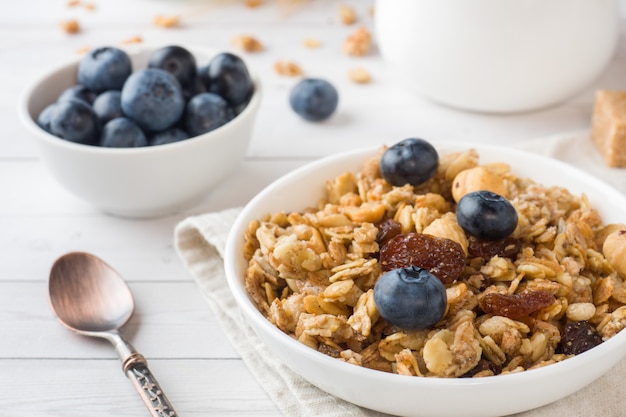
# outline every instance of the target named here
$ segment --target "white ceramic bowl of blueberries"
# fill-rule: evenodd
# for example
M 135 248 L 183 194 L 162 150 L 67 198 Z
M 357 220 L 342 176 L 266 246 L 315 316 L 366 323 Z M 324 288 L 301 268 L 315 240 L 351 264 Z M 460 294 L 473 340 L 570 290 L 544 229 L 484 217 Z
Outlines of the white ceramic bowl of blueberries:
M 248 263 L 244 257 L 245 236 L 249 231 L 249 222 L 265 218 L 274 213 L 302 212 L 308 207 L 314 207 L 326 193 L 325 182 L 349 171 L 356 173 L 361 169 L 363 163 L 381 148 L 377 147 L 355 150 L 327 157 L 304 166 L 280 178 L 263 190 L 245 206 L 231 229 L 225 252 L 225 270 L 229 286 L 244 318 L 276 358 L 312 384 L 335 396 L 364 407 L 397 416 L 425 417 L 447 417 L 451 416 L 478 417 L 503 416 L 521 412 L 545 405 L 563 398 L 586 386 L 609 370 L 624 357 L 626 350 L 626 331 L 622 331 L 611 338 L 590 349 L 558 363 L 522 372 L 475 378 L 450 378 L 406 376 L 360 367 L 319 352 L 283 332 L 260 313 L 246 288 L 245 277 Z M 606 223 L 623 223 L 626 197 L 601 181 L 569 165 L 553 159 L 510 148 L 481 145 L 474 145 L 434 142 L 436 150 L 441 153 L 466 151 L 471 147 L 477 150 L 481 164 L 506 162 L 517 177 L 532 179 L 541 184 L 565 187 L 576 195 L 585 194 Z
M 135 49 L 124 49 L 108 46 L 97 48 L 45 74 L 32 85 L 25 94 L 20 107 L 21 116 L 36 142 L 42 160 L 55 179 L 70 192 L 101 210 L 116 215 L 130 217 L 150 217 L 170 214 L 189 207 L 205 198 L 211 190 L 237 168 L 247 149 L 261 98 L 261 86 L 258 79 L 239 56 L 230 53 L 177 45 L 140 46 Z

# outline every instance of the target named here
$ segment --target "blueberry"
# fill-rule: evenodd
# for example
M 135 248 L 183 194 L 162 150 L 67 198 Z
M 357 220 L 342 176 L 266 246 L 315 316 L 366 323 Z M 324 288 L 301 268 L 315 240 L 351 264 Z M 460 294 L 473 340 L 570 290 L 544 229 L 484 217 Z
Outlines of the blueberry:
M 97 144 L 99 135 L 99 126 L 97 118 L 91 107 L 82 100 L 73 99 L 69 99 L 56 104 L 50 118 L 50 123 L 51 133 L 66 140 L 77 143 L 93 145 Z
M 144 133 L 138 125 L 128 118 L 123 117 L 119 117 L 111 120 L 103 127 L 100 145 L 104 147 L 126 148 L 147 146 L 148 142 Z
M 78 71 L 78 82 L 96 93 L 108 90 L 121 90 L 124 83 L 132 72 L 132 66 L 130 58 L 126 52 L 114 47 L 101 47 L 89 51 L 79 62 Z
M 117 117 L 122 117 L 123 115 L 121 107 L 121 92 L 118 90 L 108 90 L 98 95 L 94 101 L 92 106 L 102 126 L 109 121 Z
M 83 85 L 78 84 L 68 88 L 61 93 L 57 99 L 57 101 L 62 101 L 73 98 L 82 100 L 91 105 L 94 101 L 96 97 L 95 93 Z
M 185 48 L 178 46 L 168 46 L 158 49 L 152 53 L 148 62 L 148 68 L 160 68 L 172 74 L 178 81 L 183 89 L 192 84 L 196 78 L 197 72 L 196 60 L 192 54 Z
M 56 103 L 52 103 L 44 108 L 38 116 L 36 121 L 37 125 L 49 133 L 52 133 L 50 124 L 52 115 L 56 106 Z
M 196 95 L 207 91 L 207 90 L 201 78 L 197 75 L 190 84 L 183 88 L 183 95 L 188 102 L 191 98 Z
M 174 76 L 164 70 L 151 68 L 135 71 L 128 79 L 121 92 L 121 105 L 123 113 L 134 120 L 143 128 L 150 131 L 161 131 L 173 126 L 180 118 L 184 110 L 185 102 L 180 85 Z
M 434 325 L 441 320 L 445 313 L 447 305 L 446 289 L 441 281 L 425 269 L 414 266 L 405 268 L 395 269 L 387 272 L 380 277 L 374 286 L 374 300 L 381 317 L 390 323 L 404 329 L 411 330 L 423 329 Z
M 188 133 L 183 130 L 175 127 L 158 133 L 154 135 L 150 141 L 150 145 L 153 146 L 165 144 L 172 143 L 184 140 L 190 137 L 189 136 Z
M 312 121 L 320 121 L 326 119 L 334 113 L 338 104 L 338 93 L 335 87 L 329 82 L 323 79 L 310 78 L 302 80 L 293 87 L 290 93 L 289 100 L 290 106 L 298 115 L 307 120 Z
M 202 93 L 195 96 L 188 102 L 185 117 L 185 123 L 187 130 L 191 136 L 196 136 L 213 130 L 223 125 L 229 121 L 234 117 L 233 111 L 225 100 L 221 96 L 211 93 Z
M 252 80 L 246 65 L 241 58 L 236 55 L 229 53 L 220 53 L 211 59 L 207 67 L 200 74 L 208 92 L 214 93 L 223 97 L 231 106 L 236 107 L 243 103 L 247 103 L 252 95 L 254 87 Z
M 439 163 L 439 157 L 437 152 L 433 146 L 428 142 L 422 139 L 416 138 L 408 138 L 397 143 L 387 149 L 381 157 L 380 166 L 381 175 L 387 182 L 395 186 L 402 186 L 406 184 L 419 185 L 426 181 L 435 175 L 437 171 Z
M 515 208 L 507 199 L 500 195 L 492 192 L 483 190 L 469 193 L 463 196 L 458 203 L 456 212 L 457 222 L 465 232 L 477 238 L 485 240 L 500 240 L 506 238 L 517 228 L 518 216 Z

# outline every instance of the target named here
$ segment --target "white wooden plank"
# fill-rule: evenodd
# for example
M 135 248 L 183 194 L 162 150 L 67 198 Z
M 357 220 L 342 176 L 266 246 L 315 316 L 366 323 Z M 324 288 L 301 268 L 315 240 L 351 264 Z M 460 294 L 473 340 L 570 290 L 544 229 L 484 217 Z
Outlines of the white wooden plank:
M 238 354 L 230 344 L 194 282 L 190 281 L 180 283 L 130 282 L 130 287 L 136 301 L 136 312 L 122 331 L 129 341 L 147 358 L 239 358 Z M 37 358 L 67 359 L 72 358 L 116 358 L 114 350 L 107 342 L 78 335 L 64 328 L 55 318 L 49 306 L 47 296 L 47 281 L 35 282 L 0 282 L 0 334 L 2 338 L 0 345 L 0 359 Z
M 118 362 L 111 360 L 24 360 L 0 359 L 0 414 L 4 417 L 109 417 L 113 415 L 119 417 L 135 417 L 149 414 L 133 387 L 122 372 Z M 150 360 L 149 366 L 170 401 L 180 416 L 266 416 L 280 416 L 280 413 L 240 360 Z

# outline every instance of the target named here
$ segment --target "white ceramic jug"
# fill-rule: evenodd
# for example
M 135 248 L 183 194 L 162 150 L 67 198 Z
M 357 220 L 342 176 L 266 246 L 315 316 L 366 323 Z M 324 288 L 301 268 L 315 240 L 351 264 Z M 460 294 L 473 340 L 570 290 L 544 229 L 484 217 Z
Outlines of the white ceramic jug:
M 536 109 L 556 104 L 578 93 L 599 77 L 609 63 L 616 48 L 619 32 L 619 0 L 377 0 L 375 8 L 375 35 L 382 56 L 391 70 L 396 71 L 408 85 L 422 95 L 440 103 L 468 110 L 491 112 L 518 112 Z

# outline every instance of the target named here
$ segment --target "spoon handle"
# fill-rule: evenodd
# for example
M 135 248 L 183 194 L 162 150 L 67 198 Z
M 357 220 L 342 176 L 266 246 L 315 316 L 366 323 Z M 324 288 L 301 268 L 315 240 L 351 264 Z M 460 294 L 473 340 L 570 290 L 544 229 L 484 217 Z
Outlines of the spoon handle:
M 123 365 L 124 371 L 133 384 L 145 403 L 150 412 L 152 417 L 177 417 L 178 415 L 165 395 L 156 379 L 148 367 L 146 359 L 139 353 L 135 352 L 126 358 Z

